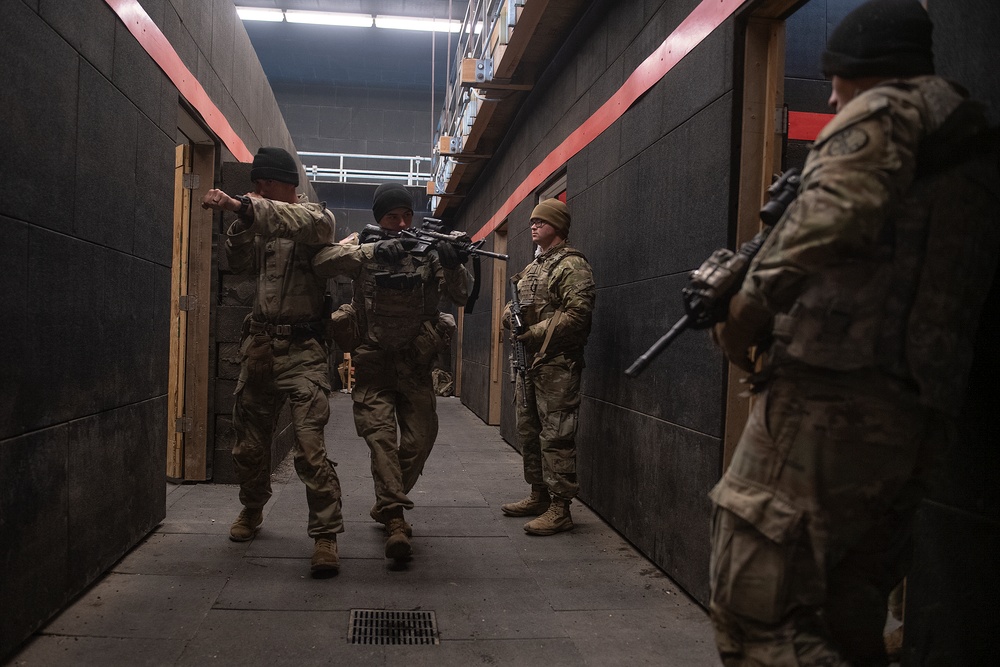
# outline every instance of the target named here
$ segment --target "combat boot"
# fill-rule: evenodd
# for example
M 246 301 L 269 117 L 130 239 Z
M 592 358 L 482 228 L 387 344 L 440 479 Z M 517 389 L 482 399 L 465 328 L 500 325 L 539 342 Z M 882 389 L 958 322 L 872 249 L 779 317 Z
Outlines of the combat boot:
M 231 526 L 230 533 L 230 540 L 238 542 L 242 542 L 250 540 L 255 534 L 262 523 L 262 509 L 258 509 L 244 508 Z
M 569 508 L 570 500 L 557 497 L 553 497 L 551 503 L 545 513 L 524 525 L 524 529 L 528 534 L 546 536 L 570 530 L 574 528 Z
M 551 504 L 550 494 L 545 486 L 537 486 L 533 485 L 531 493 L 529 496 L 519 501 L 502 505 L 501 510 L 504 515 L 513 517 L 536 516 L 543 514 Z
M 382 520 L 380 515 L 374 505 L 370 511 L 370 515 L 372 519 L 378 523 L 382 523 L 388 532 L 387 522 Z M 403 520 L 404 527 L 407 537 L 412 537 L 412 528 L 410 524 Z
M 313 576 L 318 577 L 336 575 L 339 571 L 339 557 L 336 536 L 331 537 L 323 537 L 315 539 L 315 545 L 313 554 L 311 560 L 311 569 Z
M 409 526 L 403 518 L 399 517 L 389 519 L 385 524 L 388 535 L 385 545 L 385 557 L 396 560 L 405 560 L 411 556 L 412 550 L 409 539 Z

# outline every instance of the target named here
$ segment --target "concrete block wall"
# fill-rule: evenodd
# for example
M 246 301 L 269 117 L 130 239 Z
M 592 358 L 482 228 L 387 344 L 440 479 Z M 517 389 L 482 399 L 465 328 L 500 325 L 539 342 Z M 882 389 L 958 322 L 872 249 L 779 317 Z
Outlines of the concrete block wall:
M 5 3 L 0 28 L 1 143 L 0 216 L 0 306 L 5 314 L 4 349 L 0 357 L 0 561 L 5 565 L 0 585 L 0 659 L 112 565 L 164 517 L 174 152 L 178 139 L 178 91 L 103 0 L 52 2 L 13 0 Z M 142 0 L 143 7 L 252 152 L 263 143 L 295 148 L 231 1 Z

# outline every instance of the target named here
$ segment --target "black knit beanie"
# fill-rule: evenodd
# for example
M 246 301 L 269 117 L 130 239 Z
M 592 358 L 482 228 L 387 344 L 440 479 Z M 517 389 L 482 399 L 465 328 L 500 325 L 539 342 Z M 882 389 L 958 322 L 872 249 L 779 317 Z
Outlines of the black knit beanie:
M 917 0 L 870 0 L 850 12 L 834 30 L 829 39 L 826 50 L 822 55 L 822 70 L 827 79 L 835 75 L 849 79 L 876 76 L 896 77 L 903 78 L 934 73 L 932 46 L 932 24 L 926 11 Z
M 258 151 L 253 160 L 250 176 L 252 181 L 261 180 L 274 180 L 299 186 L 299 172 L 296 163 L 290 154 L 282 148 L 274 147 L 261 147 Z
M 372 208 L 376 222 L 380 221 L 384 215 L 395 208 L 404 207 L 413 210 L 414 206 L 414 202 L 412 197 L 408 190 L 403 186 L 397 183 L 384 183 L 377 188 L 374 194 Z

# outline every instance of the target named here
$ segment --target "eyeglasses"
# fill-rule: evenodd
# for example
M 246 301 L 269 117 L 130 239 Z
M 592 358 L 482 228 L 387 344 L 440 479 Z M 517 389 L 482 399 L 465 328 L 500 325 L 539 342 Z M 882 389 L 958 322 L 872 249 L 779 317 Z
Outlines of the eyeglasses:
M 548 223 L 547 222 L 542 220 L 533 220 L 529 223 L 531 227 L 539 227 L 543 226 Z

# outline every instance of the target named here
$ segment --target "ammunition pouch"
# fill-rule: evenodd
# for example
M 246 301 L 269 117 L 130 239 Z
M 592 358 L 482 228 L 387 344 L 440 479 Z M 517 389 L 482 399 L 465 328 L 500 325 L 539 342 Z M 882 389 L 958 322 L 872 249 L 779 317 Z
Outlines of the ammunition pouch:
M 264 332 L 259 332 L 246 337 L 242 346 L 242 353 L 247 372 L 246 383 L 261 385 L 269 384 L 273 379 L 273 372 L 274 358 L 271 336 Z
M 372 274 L 376 287 L 397 290 L 411 290 L 419 286 L 423 283 L 422 277 L 416 273 L 397 273 L 380 272 Z
M 420 332 L 414 340 L 412 344 L 417 363 L 421 365 L 432 366 L 434 362 L 441 353 L 450 351 L 452 336 L 457 327 L 453 316 L 444 312 L 439 317 L 436 323 L 431 321 L 424 322 Z
M 344 304 L 331 314 L 328 326 L 329 335 L 340 350 L 352 353 L 361 342 L 361 333 L 355 308 L 350 304 Z

